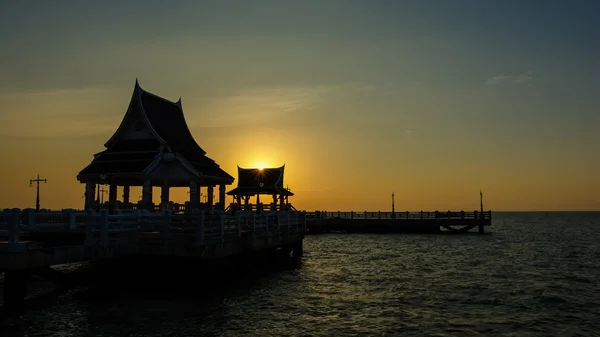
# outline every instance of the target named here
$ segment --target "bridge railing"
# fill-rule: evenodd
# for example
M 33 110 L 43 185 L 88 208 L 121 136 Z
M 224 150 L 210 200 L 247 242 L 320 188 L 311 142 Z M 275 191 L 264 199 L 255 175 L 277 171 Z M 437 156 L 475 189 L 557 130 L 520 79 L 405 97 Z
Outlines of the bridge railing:
M 360 212 L 354 211 L 322 211 L 306 212 L 307 220 L 345 219 L 362 219 L 366 220 L 381 219 L 466 219 L 491 219 L 491 211 L 480 212 L 475 210 L 471 212 L 459 211 L 424 211 L 414 212 L 408 211 L 392 212 L 380 211 L 372 212 L 364 211 Z
M 30 208 L 25 210 L 13 209 L 0 211 L 0 241 L 6 240 L 10 243 L 19 243 L 21 237 L 38 232 L 62 232 L 77 231 L 85 233 L 85 244 L 91 246 L 97 245 L 106 246 L 118 239 L 134 240 L 142 235 L 162 234 L 177 235 L 188 235 L 194 237 L 196 244 L 204 244 L 206 240 L 219 240 L 223 242 L 238 239 L 245 235 L 257 235 L 269 231 L 280 234 L 289 233 L 300 233 L 306 229 L 306 212 L 288 211 L 255 213 L 257 212 L 239 212 L 232 214 L 228 214 L 221 211 L 213 212 L 201 212 L 186 214 L 173 214 L 169 212 L 149 212 L 137 211 L 113 215 L 109 215 L 108 210 L 102 210 L 99 214 L 90 210 L 86 212 L 67 210 L 60 212 L 36 212 Z

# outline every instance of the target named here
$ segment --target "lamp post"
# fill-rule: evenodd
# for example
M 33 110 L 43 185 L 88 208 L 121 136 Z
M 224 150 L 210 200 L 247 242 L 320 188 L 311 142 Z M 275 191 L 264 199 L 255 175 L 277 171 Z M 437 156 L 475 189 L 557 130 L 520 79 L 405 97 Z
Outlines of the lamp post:
M 392 219 L 395 219 L 396 218 L 395 213 L 395 202 L 394 198 L 395 196 L 393 192 L 392 195 Z
M 34 182 L 35 182 L 37 186 L 36 187 L 36 212 L 39 212 L 40 210 L 40 182 L 42 182 L 47 183 L 47 179 L 40 179 L 39 173 L 37 176 L 37 179 L 31 179 L 30 182 L 30 186 L 31 188 Z

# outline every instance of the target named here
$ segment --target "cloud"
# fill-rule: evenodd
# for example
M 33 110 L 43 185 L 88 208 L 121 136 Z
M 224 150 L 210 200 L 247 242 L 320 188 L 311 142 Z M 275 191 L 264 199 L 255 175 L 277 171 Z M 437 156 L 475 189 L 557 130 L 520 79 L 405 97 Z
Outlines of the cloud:
M 503 83 L 507 83 L 507 82 L 515 84 L 526 84 L 531 87 L 534 77 L 531 71 L 526 72 L 526 73 L 518 75 L 499 75 L 488 78 L 483 84 L 490 85 L 497 85 Z
M 487 79 L 484 83 L 487 85 L 494 85 L 499 84 L 503 82 L 512 78 L 512 76 L 510 75 L 499 75 Z
M 183 108 L 190 117 L 188 123 L 193 127 L 225 127 L 229 128 L 241 125 L 245 126 L 262 124 L 273 125 L 279 122 L 284 118 L 287 123 L 291 122 L 290 117 L 304 116 L 308 113 L 317 113 L 318 108 L 329 102 L 362 92 L 364 93 L 380 89 L 374 85 L 366 83 L 342 83 L 338 84 L 329 84 L 310 86 L 294 86 L 262 87 L 247 89 L 231 95 L 207 97 L 203 99 L 204 107 L 196 106 L 192 103 Z M 198 115 L 194 116 L 192 111 L 199 111 Z
M 527 72 L 526 74 L 518 75 L 515 80 L 516 83 L 522 84 L 529 83 L 533 81 L 533 76 L 531 72 Z

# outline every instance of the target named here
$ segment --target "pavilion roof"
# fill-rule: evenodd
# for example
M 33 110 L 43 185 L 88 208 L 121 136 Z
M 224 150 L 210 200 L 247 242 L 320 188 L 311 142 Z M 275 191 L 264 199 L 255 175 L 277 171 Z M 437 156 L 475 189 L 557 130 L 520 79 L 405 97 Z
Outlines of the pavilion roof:
M 175 153 L 182 157 L 201 174 L 223 180 L 231 184 L 235 179 L 226 172 L 212 159 L 206 156 L 206 152 L 197 144 L 189 129 L 184 116 L 181 101 L 172 102 L 142 89 L 136 79 L 135 88 L 128 109 L 117 131 L 105 144 L 106 150 L 96 154 L 94 160 L 80 172 L 78 177 L 84 175 L 93 175 L 107 173 L 142 173 L 156 158 L 161 153 Z M 127 118 L 145 120 L 149 130 L 154 135 L 154 139 L 133 139 L 123 136 L 131 126 L 131 121 Z
M 293 193 L 284 188 L 284 175 L 285 165 L 277 168 L 242 168 L 238 167 L 238 184 L 236 188 L 226 193 L 229 195 L 245 195 L 268 194 L 275 194 L 292 196 Z

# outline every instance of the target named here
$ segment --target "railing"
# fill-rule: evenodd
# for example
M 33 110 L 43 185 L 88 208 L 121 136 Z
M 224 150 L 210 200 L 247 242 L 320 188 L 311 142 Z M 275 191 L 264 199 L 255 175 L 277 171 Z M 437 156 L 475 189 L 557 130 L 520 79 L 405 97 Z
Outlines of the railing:
M 230 203 L 225 210 L 226 212 L 242 210 L 245 211 L 255 211 L 260 208 L 261 210 L 269 212 L 272 211 L 284 211 L 288 210 L 293 211 L 298 211 L 290 204 L 284 204 L 283 206 L 279 203 L 265 203 L 260 205 L 260 207 L 256 204 L 250 203 L 246 204 Z
M 9 243 L 19 243 L 21 237 L 32 233 L 47 232 L 71 232 L 76 231 L 85 232 L 85 245 L 92 246 L 98 245 L 103 246 L 109 245 L 112 239 L 122 234 L 146 234 L 150 235 L 160 233 L 164 234 L 185 235 L 195 238 L 195 244 L 204 244 L 206 240 L 214 240 L 223 242 L 240 238 L 247 233 L 255 234 L 270 231 L 280 233 L 302 233 L 306 228 L 306 217 L 305 212 L 263 212 L 259 214 L 255 212 L 239 212 L 232 214 L 227 214 L 222 211 L 214 212 L 202 212 L 179 215 L 168 212 L 144 212 L 140 210 L 113 215 L 109 215 L 108 210 L 101 210 L 100 214 L 92 211 L 84 212 L 72 210 L 67 210 L 60 212 L 36 212 L 32 209 L 21 210 L 15 209 L 0 212 L 0 240 L 7 238 Z
M 313 212 L 307 212 L 306 216 L 308 220 L 344 219 L 364 219 L 368 220 L 379 219 L 487 219 L 487 220 L 491 219 L 491 211 L 480 212 L 476 211 L 469 212 L 461 211 L 456 212 L 450 211 L 444 212 L 436 211 L 426 212 L 422 211 L 418 212 L 411 212 L 407 211 L 403 212 L 385 212 L 379 211 L 375 212 L 337 211 L 332 212 L 328 211 L 317 211 Z

